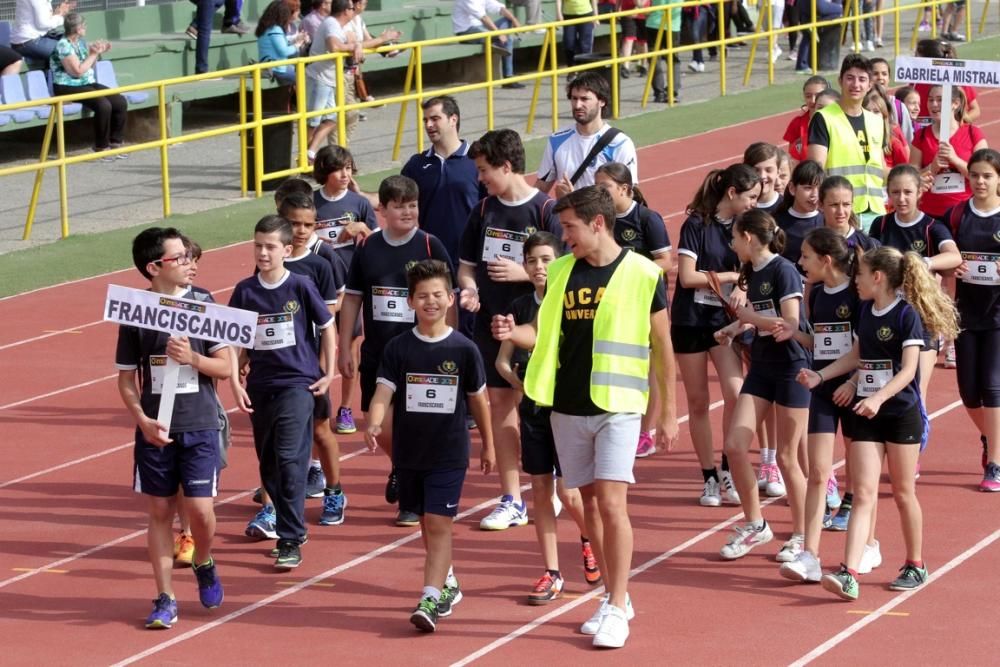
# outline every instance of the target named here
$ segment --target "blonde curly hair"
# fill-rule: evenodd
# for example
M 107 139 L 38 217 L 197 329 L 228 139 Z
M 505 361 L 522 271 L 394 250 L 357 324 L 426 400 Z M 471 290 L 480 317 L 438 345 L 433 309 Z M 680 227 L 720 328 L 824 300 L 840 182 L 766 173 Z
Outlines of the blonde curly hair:
M 912 251 L 902 253 L 893 247 L 883 246 L 866 252 L 861 259 L 870 270 L 882 272 L 893 289 L 901 289 L 906 300 L 916 311 L 922 321 L 924 327 L 934 336 L 942 336 L 946 339 L 955 339 L 959 333 L 958 314 L 952 300 L 940 287 L 926 265 L 923 257 Z

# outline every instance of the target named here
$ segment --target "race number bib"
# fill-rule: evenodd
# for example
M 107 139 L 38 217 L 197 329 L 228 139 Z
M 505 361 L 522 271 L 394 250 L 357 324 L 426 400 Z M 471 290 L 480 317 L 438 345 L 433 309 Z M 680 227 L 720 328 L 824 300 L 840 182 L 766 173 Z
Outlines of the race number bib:
M 961 254 L 968 267 L 968 273 L 962 278 L 963 282 L 982 285 L 995 285 L 1000 284 L 1000 277 L 997 270 L 997 261 L 1000 260 L 1000 255 L 991 253 L 974 253 L 962 252 Z
M 886 385 L 893 378 L 893 369 L 891 360 L 877 360 L 871 361 L 861 360 L 858 367 L 858 382 L 856 395 L 860 397 L 872 396 Z
M 412 413 L 454 414 L 456 408 L 459 391 L 459 377 L 454 375 L 408 373 L 406 377 L 406 411 Z
M 527 237 L 526 233 L 494 228 L 486 227 L 483 245 L 482 262 L 489 262 L 501 258 L 510 260 L 519 264 L 523 264 L 523 245 Z
M 696 288 L 694 292 L 694 302 L 701 305 L 720 308 L 724 306 L 723 302 L 714 291 L 708 288 Z M 724 298 L 728 300 L 734 288 L 734 283 L 726 283 L 721 285 L 721 290 Z
M 813 351 L 815 360 L 832 361 L 838 359 L 850 351 L 853 343 L 850 323 L 842 322 L 838 323 L 814 323 Z
M 754 312 L 760 316 L 770 318 L 777 318 L 778 314 L 775 309 L 772 300 L 768 299 L 769 300 L 751 302 Z M 757 333 L 760 336 L 771 336 L 773 335 L 771 331 L 758 329 Z
M 151 384 L 151 393 L 157 395 L 162 394 L 163 384 L 167 361 L 167 355 L 151 355 L 149 359 Z M 180 364 L 177 381 L 176 394 L 184 394 L 197 393 L 199 389 L 198 374 L 190 365 Z
M 373 317 L 374 321 L 379 322 L 413 323 L 415 321 L 414 312 L 407 303 L 408 289 L 406 288 L 373 286 L 371 289 Z
M 935 177 L 931 188 L 931 192 L 937 194 L 950 194 L 963 193 L 965 190 L 965 180 L 959 173 L 951 172 L 939 172 Z
M 294 346 L 296 341 L 293 317 L 291 313 L 270 314 L 259 315 L 256 336 L 253 349 L 260 350 L 274 350 Z
M 349 215 L 344 217 L 322 221 L 318 221 L 315 232 L 320 239 L 334 248 L 339 248 L 354 246 L 354 240 L 349 238 L 342 242 L 338 240 L 341 234 L 349 223 L 355 222 Z

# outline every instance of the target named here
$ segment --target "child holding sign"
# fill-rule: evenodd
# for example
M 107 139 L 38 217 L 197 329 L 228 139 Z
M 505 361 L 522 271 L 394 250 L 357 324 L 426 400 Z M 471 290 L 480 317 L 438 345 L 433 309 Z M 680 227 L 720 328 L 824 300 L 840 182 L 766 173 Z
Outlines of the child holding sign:
M 416 262 L 407 272 L 407 305 L 416 315 L 417 326 L 389 341 L 382 356 L 365 439 L 373 451 L 393 403 L 391 415 L 393 439 L 392 456 L 399 484 L 400 509 L 418 514 L 426 552 L 423 589 L 420 601 L 410 616 L 410 622 L 424 632 L 434 632 L 439 616 L 448 616 L 463 596 L 452 570 L 452 540 L 453 526 L 469 461 L 470 439 L 466 422 L 466 401 L 483 438 L 479 466 L 487 474 L 495 465 L 489 410 L 485 394 L 486 380 L 482 357 L 475 345 L 445 322 L 455 300 L 448 263 L 433 259 Z
M 207 608 L 216 608 L 223 602 L 223 591 L 211 553 L 215 529 L 213 498 L 216 494 L 219 468 L 219 419 L 213 379 L 228 379 L 231 365 L 228 346 L 123 324 L 119 330 L 116 354 L 119 395 L 136 422 L 134 490 L 145 495 L 149 506 L 148 550 L 159 595 L 144 625 L 151 629 L 169 629 L 177 620 L 177 605 L 171 581 L 173 562 L 173 542 L 172 527 L 180 485 L 195 544 L 192 566 L 198 582 L 200 602 Z M 151 284 L 151 292 L 191 300 L 190 276 L 192 255 L 178 229 L 153 227 L 135 236 L 132 250 L 134 265 Z M 168 428 L 157 420 L 168 357 L 180 365 L 172 417 Z

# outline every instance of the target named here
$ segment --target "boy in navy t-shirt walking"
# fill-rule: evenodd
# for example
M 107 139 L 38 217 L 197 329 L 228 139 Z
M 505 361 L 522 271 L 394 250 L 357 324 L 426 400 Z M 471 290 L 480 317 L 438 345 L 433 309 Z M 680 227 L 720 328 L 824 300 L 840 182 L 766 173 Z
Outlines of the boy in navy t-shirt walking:
M 475 420 L 483 441 L 480 458 L 483 473 L 493 470 L 495 462 L 483 360 L 474 343 L 448 325 L 445 318 L 454 301 L 451 273 L 447 263 L 432 259 L 418 262 L 408 270 L 408 306 L 414 311 L 418 326 L 393 338 L 385 347 L 378 373 L 375 394 L 370 407 L 366 440 L 373 451 L 389 406 L 394 402 L 392 458 L 398 481 L 400 509 L 418 513 L 426 552 L 423 592 L 419 603 L 409 619 L 421 631 L 434 632 L 439 616 L 448 616 L 463 596 L 452 571 L 452 532 L 469 459 L 470 439 L 466 421 L 466 402 Z

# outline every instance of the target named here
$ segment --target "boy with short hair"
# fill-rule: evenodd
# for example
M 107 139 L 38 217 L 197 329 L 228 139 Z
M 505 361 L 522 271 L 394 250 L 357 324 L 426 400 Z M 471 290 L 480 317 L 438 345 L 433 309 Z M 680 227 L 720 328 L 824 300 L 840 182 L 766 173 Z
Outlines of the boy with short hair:
M 222 604 L 224 595 L 211 552 L 215 529 L 215 518 L 212 498 L 216 495 L 219 469 L 219 424 L 213 378 L 228 379 L 231 364 L 227 346 L 130 326 L 120 326 L 116 354 L 119 395 L 136 422 L 134 458 L 134 489 L 148 498 L 148 550 L 159 595 L 144 625 L 151 629 L 167 629 L 177 621 L 177 605 L 171 582 L 173 531 L 179 485 L 185 490 L 183 498 L 195 543 L 192 564 L 198 582 L 200 602 L 208 609 Z M 151 291 L 173 297 L 192 298 L 189 282 L 191 256 L 178 229 L 153 227 L 136 235 L 131 252 L 136 269 L 149 280 Z M 168 357 L 181 364 L 169 434 L 157 420 L 164 369 Z M 137 372 L 141 372 L 141 381 L 137 382 Z
M 469 156 L 474 159 L 481 183 L 485 184 L 488 194 L 471 212 L 462 239 L 458 277 L 461 307 L 477 314 L 473 338 L 483 357 L 486 367 L 489 402 L 496 446 L 501 488 L 501 502 L 479 523 L 482 530 L 499 530 L 526 525 L 528 520 L 525 503 L 521 500 L 518 464 L 518 440 L 517 395 L 508 382 L 498 374 L 494 365 L 500 345 L 489 332 L 492 315 L 508 312 L 511 300 L 534 291 L 523 267 L 523 244 L 530 234 L 540 230 L 560 235 L 561 229 L 553 211 L 555 202 L 524 179 L 525 157 L 521 138 L 514 130 L 504 129 L 486 133 L 469 148 Z
M 295 568 L 302 562 L 300 546 L 307 538 L 304 517 L 305 486 L 312 442 L 314 397 L 325 394 L 333 377 L 332 365 L 325 373 L 321 368 L 314 338 L 314 327 L 322 333 L 321 350 L 326 359 L 332 359 L 335 353 L 333 318 L 312 280 L 289 271 L 283 264 L 292 251 L 293 232 L 291 223 L 278 215 L 267 215 L 256 224 L 254 236 L 255 259 L 258 273 L 237 284 L 230 301 L 231 306 L 259 313 L 256 339 L 252 350 L 241 350 L 239 361 L 241 368 L 249 359 L 250 367 L 244 390 L 235 374 L 230 383 L 239 409 L 250 414 L 261 480 L 275 507 L 277 542 L 275 568 L 285 570 Z
M 360 375 L 362 412 L 367 413 L 376 388 L 376 376 L 385 345 L 395 336 L 412 329 L 415 319 L 413 310 L 407 306 L 408 286 L 406 267 L 425 259 L 438 259 L 450 264 L 446 250 L 437 238 L 418 229 L 418 193 L 416 184 L 411 178 L 396 175 L 386 178 L 379 186 L 379 197 L 384 227 L 361 241 L 354 254 L 341 307 L 339 368 L 346 381 L 353 381 L 356 375 Z M 350 347 L 352 332 L 357 326 L 359 312 L 363 316 L 365 336 L 361 346 L 359 364 Z M 417 515 L 400 510 L 395 523 L 401 526 L 415 526 L 419 521 Z M 386 489 L 386 500 L 392 505 L 398 500 L 394 476 L 390 473 Z M 383 450 L 392 458 L 392 434 L 387 426 L 380 441 Z
M 408 287 L 407 304 L 416 314 L 417 327 L 392 339 L 385 347 L 365 438 L 373 451 L 394 397 L 398 398 L 393 412 L 393 461 L 399 484 L 400 508 L 419 514 L 425 548 L 424 585 L 420 601 L 409 619 L 421 631 L 434 632 L 439 616 L 448 616 L 463 596 L 452 569 L 452 532 L 468 463 L 471 440 L 466 425 L 466 400 L 484 441 L 479 457 L 482 472 L 490 473 L 495 463 L 485 388 L 485 374 L 482 358 L 474 344 L 447 324 L 446 316 L 455 302 L 450 270 L 446 262 L 431 259 L 417 262 L 407 272 Z
M 356 167 L 353 157 L 347 149 L 335 145 L 324 147 L 317 152 L 314 164 L 314 178 L 321 186 L 314 194 L 317 218 L 333 240 L 333 247 L 346 267 L 350 267 L 356 245 L 378 228 L 375 212 L 368 198 L 350 189 Z M 336 415 L 336 433 L 347 434 L 357 432 L 351 407 L 354 391 L 354 384 L 349 377 L 343 376 L 341 384 L 341 402 Z M 353 331 L 348 347 L 358 360 L 359 347 L 356 341 L 361 335 L 361 329 L 359 325 Z

